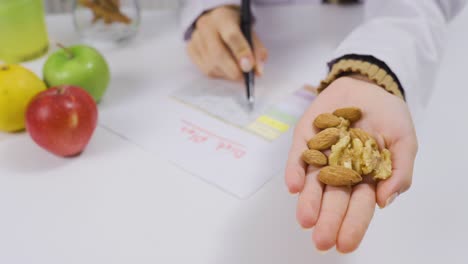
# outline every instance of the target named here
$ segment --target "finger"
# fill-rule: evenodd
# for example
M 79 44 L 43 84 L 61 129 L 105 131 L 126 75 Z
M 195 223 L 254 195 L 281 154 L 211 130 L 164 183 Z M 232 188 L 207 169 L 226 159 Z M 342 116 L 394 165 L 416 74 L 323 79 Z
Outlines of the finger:
M 212 78 L 220 78 L 224 77 L 223 71 L 214 65 L 211 64 L 207 55 L 207 46 L 199 30 L 198 30 L 193 33 L 191 41 L 189 45 L 194 55 L 193 56 L 196 63 L 203 73 Z
M 227 79 L 234 81 L 238 81 L 242 80 L 243 77 L 241 69 L 240 69 L 232 55 L 229 52 L 229 51 L 226 46 L 222 45 L 218 48 L 223 50 L 223 54 L 224 54 L 221 58 L 219 62 L 219 66 L 226 75 Z
M 318 170 L 309 166 L 306 178 L 306 182 L 304 188 L 300 194 L 299 197 L 297 206 L 296 217 L 300 225 L 304 228 L 312 228 L 316 224 L 320 210 L 321 202 L 322 201 L 323 185 L 318 179 L 317 174 L 318 174 Z
M 344 220 L 340 229 L 336 246 L 337 250 L 342 253 L 349 253 L 355 250 L 359 246 L 370 223 L 375 210 L 375 187 L 374 183 L 361 183 L 353 188 L 353 189 L 348 207 Z
M 309 120 L 314 120 L 316 115 L 312 109 L 313 108 L 309 108 L 304 114 L 301 119 L 297 124 L 294 130 L 293 142 L 289 151 L 288 160 L 286 163 L 285 180 L 288 187 L 290 193 L 294 194 L 300 192 L 304 188 L 305 178 L 305 172 L 307 168 L 307 164 L 302 160 L 302 153 L 309 148 L 307 146 L 307 141 L 312 138 L 319 131 L 310 124 Z
M 220 78 L 225 79 L 227 79 L 226 74 L 219 68 L 213 68 L 209 70 L 208 71 L 207 75 L 212 78 L 216 79 Z
M 293 141 L 291 148 L 289 152 L 288 159 L 286 164 L 285 175 L 285 181 L 287 186 L 290 193 L 294 194 L 299 192 L 303 189 L 305 181 L 305 172 L 307 168 L 306 163 L 302 159 L 302 153 L 308 149 L 307 141 L 315 135 L 318 131 L 310 124 L 309 120 L 313 120 L 315 115 L 309 108 L 301 119 L 297 124 L 294 132 Z
M 268 57 L 268 51 L 264 45 L 262 41 L 261 41 L 256 33 L 253 33 L 254 52 L 255 58 L 255 70 L 257 75 L 259 76 L 263 76 L 264 72 L 264 64 Z
M 326 251 L 332 248 L 336 244 L 337 236 L 347 210 L 351 192 L 351 188 L 347 187 L 334 187 L 327 185 L 322 198 L 322 203 L 318 220 L 313 233 L 313 240 L 315 243 L 317 249 L 321 251 Z
M 410 188 L 412 182 L 412 178 L 415 160 L 417 152 L 417 143 L 415 137 L 410 137 L 398 141 L 391 145 L 389 149 L 392 155 L 392 166 L 393 164 L 392 177 L 377 184 L 377 203 L 381 209 L 391 204 L 399 194 L 401 194 Z
M 208 53 L 208 58 L 210 67 L 218 68 L 224 73 L 224 77 L 229 80 L 238 81 L 242 79 L 242 73 L 238 65 L 236 64 L 235 59 L 230 52 L 223 42 L 219 34 L 213 29 L 209 27 L 204 28 L 206 29 L 200 31 Z
M 187 45 L 187 50 L 189 57 L 194 64 L 199 68 L 201 69 L 202 67 L 202 61 L 201 56 L 196 46 L 193 41 L 190 41 Z
M 189 56 L 194 64 L 200 69 L 203 73 L 212 78 L 221 78 L 225 75 L 221 70 L 216 68 L 211 70 L 208 69 L 203 61 L 201 56 L 197 51 L 193 51 L 195 48 L 192 46 L 188 46 L 189 54 Z
M 254 66 L 254 59 L 252 51 L 248 42 L 243 35 L 238 24 L 231 20 L 225 19 L 226 20 L 221 19 L 223 20 L 219 20 L 218 26 L 218 30 L 221 37 L 235 58 L 239 66 L 243 72 L 248 72 L 252 70 Z
M 303 189 L 305 181 L 305 172 L 307 167 L 305 162 L 302 159 L 302 154 L 307 148 L 307 141 L 302 138 L 300 134 L 296 133 L 295 134 L 291 148 L 289 152 L 288 159 L 286 164 L 285 175 L 285 181 L 287 186 L 290 193 L 294 194 L 299 192 Z
M 191 39 L 187 47 L 188 47 L 188 51 L 190 56 L 201 70 L 204 66 L 202 54 L 203 50 L 199 32 L 195 31 L 192 35 Z

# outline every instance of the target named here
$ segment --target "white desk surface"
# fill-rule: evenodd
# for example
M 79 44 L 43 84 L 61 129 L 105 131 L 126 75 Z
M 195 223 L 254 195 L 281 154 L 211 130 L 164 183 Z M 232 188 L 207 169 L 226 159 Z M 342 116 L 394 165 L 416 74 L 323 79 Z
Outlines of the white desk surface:
M 288 194 L 283 183 L 283 175 L 278 175 L 253 196 L 245 200 L 239 200 L 171 165 L 158 155 L 152 155 L 102 127 L 98 128 L 87 150 L 80 158 L 60 159 L 47 154 L 34 145 L 26 134 L 14 135 L 0 134 L 0 263 L 22 264 L 183 263 L 266 263 L 380 264 L 401 263 L 468 263 L 467 247 L 468 225 L 468 178 L 465 174 L 468 162 L 468 124 L 466 102 L 468 95 L 465 78 L 468 55 L 468 12 L 464 12 L 451 26 L 447 53 L 442 64 L 434 95 L 428 107 L 426 122 L 419 125 L 420 149 L 413 188 L 387 210 L 378 210 L 360 249 L 353 254 L 344 256 L 331 252 L 323 256 L 314 251 L 309 231 L 302 230 L 295 221 L 296 198 Z M 138 82 L 135 76 L 153 79 L 155 88 L 169 84 L 172 78 L 198 74 L 186 58 L 174 12 L 146 13 L 139 39 L 129 47 L 104 52 L 112 65 L 113 79 L 110 89 L 125 91 L 121 85 L 128 85 L 127 93 L 121 94 L 110 91 L 101 106 L 101 112 L 112 111 L 112 106 L 125 104 L 132 100 L 132 82 Z M 359 19 L 360 8 L 343 9 L 314 6 L 261 9 L 265 16 L 258 28 L 277 28 L 281 35 L 303 40 L 290 42 L 271 33 L 261 32 L 272 51 L 271 63 L 277 63 L 280 58 L 294 58 L 294 54 L 301 54 L 303 59 L 294 61 L 295 67 L 308 67 L 308 62 L 314 61 L 317 73 L 322 64 L 307 58 L 307 50 L 318 49 L 329 52 Z M 51 38 L 68 44 L 76 41 L 70 16 L 50 16 L 48 22 Z M 39 73 L 43 60 L 26 64 Z M 287 74 L 294 80 L 294 67 Z M 293 48 L 294 52 L 285 54 L 285 48 Z M 327 23 L 331 31 L 319 26 Z M 318 73 L 310 81 L 319 80 Z

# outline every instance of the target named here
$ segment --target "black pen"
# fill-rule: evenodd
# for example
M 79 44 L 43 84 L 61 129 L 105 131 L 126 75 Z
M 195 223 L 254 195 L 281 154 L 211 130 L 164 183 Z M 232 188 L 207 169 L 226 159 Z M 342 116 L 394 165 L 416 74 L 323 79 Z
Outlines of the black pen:
M 253 51 L 252 30 L 252 14 L 251 9 L 250 0 L 242 0 L 240 13 L 241 19 L 240 17 L 241 25 L 241 30 L 244 36 L 247 40 Z M 254 104 L 254 78 L 255 76 L 253 68 L 249 73 L 243 73 L 245 82 L 248 102 L 250 107 L 253 108 Z

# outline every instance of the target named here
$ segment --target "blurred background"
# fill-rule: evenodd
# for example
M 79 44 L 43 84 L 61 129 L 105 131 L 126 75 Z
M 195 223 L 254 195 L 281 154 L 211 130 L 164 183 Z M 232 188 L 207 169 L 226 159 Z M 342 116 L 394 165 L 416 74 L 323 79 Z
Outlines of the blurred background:
M 141 5 L 143 9 L 175 9 L 179 7 L 182 0 L 140 0 Z M 45 0 L 46 9 L 47 13 L 55 13 L 68 12 L 72 10 L 72 6 L 73 0 Z
M 73 36 L 68 39 L 81 38 L 80 42 L 92 45 L 97 48 L 118 47 L 133 39 L 137 34 L 141 25 L 141 11 L 152 10 L 160 11 L 171 17 L 171 23 L 177 23 L 178 9 L 182 4 L 182 0 L 72 0 L 0 0 L 0 61 L 11 63 L 26 62 L 40 57 L 47 53 L 51 38 L 59 38 L 61 42 L 66 42 L 64 35 L 56 36 L 53 30 L 60 27 L 49 21 L 49 27 L 45 19 L 45 15 L 56 14 L 71 14 L 70 20 L 62 20 L 73 22 Z M 49 20 L 60 19 L 52 16 Z

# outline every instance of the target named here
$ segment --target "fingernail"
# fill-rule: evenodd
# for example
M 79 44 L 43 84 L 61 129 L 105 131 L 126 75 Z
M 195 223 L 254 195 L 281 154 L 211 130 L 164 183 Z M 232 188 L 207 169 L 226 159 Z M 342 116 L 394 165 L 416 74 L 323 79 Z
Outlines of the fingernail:
M 327 254 L 330 250 L 329 249 L 327 250 L 321 250 L 317 248 L 316 247 L 316 251 L 320 254 L 323 255 Z
M 387 200 L 385 205 L 384 208 L 388 207 L 391 203 L 392 204 L 393 201 L 397 198 L 398 194 L 399 193 L 394 193 L 394 194 L 390 196 Z
M 240 60 L 240 66 L 243 72 L 248 72 L 252 70 L 252 66 L 253 67 L 251 62 L 249 58 L 245 57 Z
M 257 65 L 257 70 L 260 76 L 263 76 L 264 72 L 264 66 L 263 62 L 258 62 Z

